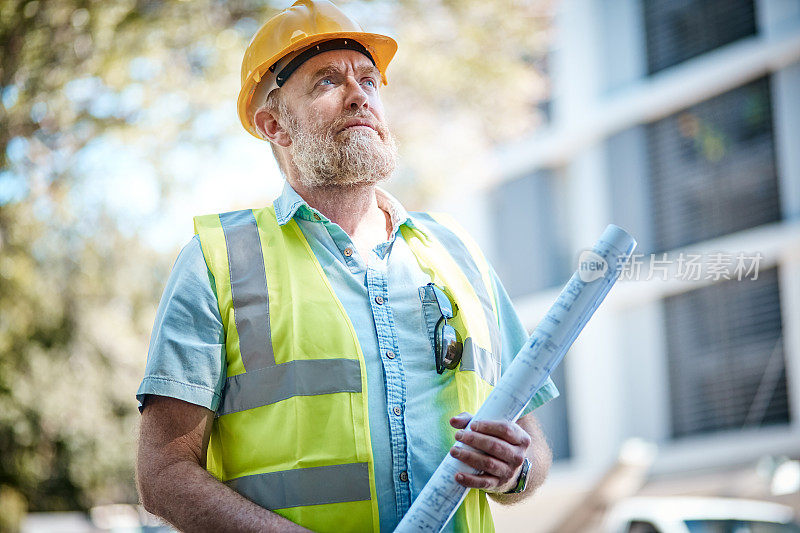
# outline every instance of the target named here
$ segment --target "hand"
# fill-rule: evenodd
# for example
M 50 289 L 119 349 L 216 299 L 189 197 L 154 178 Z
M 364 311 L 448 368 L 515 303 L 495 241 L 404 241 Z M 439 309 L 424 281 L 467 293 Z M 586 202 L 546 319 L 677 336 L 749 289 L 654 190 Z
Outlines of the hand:
M 450 449 L 450 454 L 462 462 L 479 470 L 480 474 L 457 473 L 455 478 L 458 483 L 466 487 L 482 489 L 488 492 L 501 493 L 506 492 L 516 486 L 527 450 L 531 443 L 531 436 L 518 424 L 505 421 L 480 421 L 473 424 L 469 430 L 464 430 L 473 416 L 465 412 L 450 419 L 451 426 L 460 430 L 455 435 L 456 440 L 473 448 L 479 452 L 456 446 Z

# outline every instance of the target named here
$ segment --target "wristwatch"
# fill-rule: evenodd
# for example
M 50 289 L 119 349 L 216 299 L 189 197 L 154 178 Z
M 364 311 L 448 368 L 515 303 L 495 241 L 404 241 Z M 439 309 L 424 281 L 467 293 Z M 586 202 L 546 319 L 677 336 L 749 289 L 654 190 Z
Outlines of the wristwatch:
M 530 468 L 531 464 L 527 456 L 524 460 L 522 467 L 516 486 L 503 494 L 516 494 L 525 491 L 528 481 L 528 475 Z

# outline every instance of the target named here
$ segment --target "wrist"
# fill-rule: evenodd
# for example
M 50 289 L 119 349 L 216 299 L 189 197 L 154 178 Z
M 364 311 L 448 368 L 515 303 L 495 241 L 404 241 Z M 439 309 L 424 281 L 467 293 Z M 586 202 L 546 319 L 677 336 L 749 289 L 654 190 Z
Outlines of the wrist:
M 504 494 L 518 494 L 524 492 L 527 487 L 531 465 L 530 460 L 526 457 L 523 462 L 522 467 L 515 483 L 507 490 L 501 493 Z

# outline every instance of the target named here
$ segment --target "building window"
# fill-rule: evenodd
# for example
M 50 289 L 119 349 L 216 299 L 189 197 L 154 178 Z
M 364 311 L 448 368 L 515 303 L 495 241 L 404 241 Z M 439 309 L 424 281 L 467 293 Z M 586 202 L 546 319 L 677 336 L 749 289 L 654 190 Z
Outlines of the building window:
M 778 274 L 777 268 L 760 272 L 757 280 L 727 281 L 664 299 L 664 311 L 670 384 L 672 435 L 678 437 L 720 431 L 789 423 L 790 417 L 783 346 Z
M 507 291 L 512 298 L 531 294 L 537 291 L 562 284 L 568 280 L 574 267 L 566 247 L 566 195 L 563 189 L 563 182 L 555 171 L 544 169 L 515 180 L 505 182 L 492 190 L 489 200 L 494 225 L 493 232 L 496 254 L 492 262 Z
M 645 0 L 643 4 L 646 37 L 648 73 L 652 74 L 729 43 L 756 33 L 755 9 L 753 0 Z
M 647 163 L 649 167 L 653 246 L 656 251 L 668 250 L 782 219 L 775 161 L 769 78 L 763 78 L 715 97 L 676 114 L 646 126 Z

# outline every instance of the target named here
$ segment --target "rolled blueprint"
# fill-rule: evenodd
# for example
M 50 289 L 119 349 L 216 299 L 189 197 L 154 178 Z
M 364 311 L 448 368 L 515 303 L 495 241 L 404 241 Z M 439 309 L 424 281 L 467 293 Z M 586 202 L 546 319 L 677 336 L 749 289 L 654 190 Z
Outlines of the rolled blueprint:
M 470 422 L 481 420 L 499 420 L 516 421 L 525 407 L 561 360 L 615 282 L 636 245 L 635 238 L 616 225 L 609 225 L 591 250 L 584 251 L 579 258 L 579 266 L 550 309 Z M 448 454 L 436 470 L 397 527 L 394 533 L 425 532 L 440 532 L 453 515 L 469 490 L 455 481 L 455 474 L 461 472 L 476 474 L 476 470 Z M 456 446 L 471 448 L 457 441 Z

